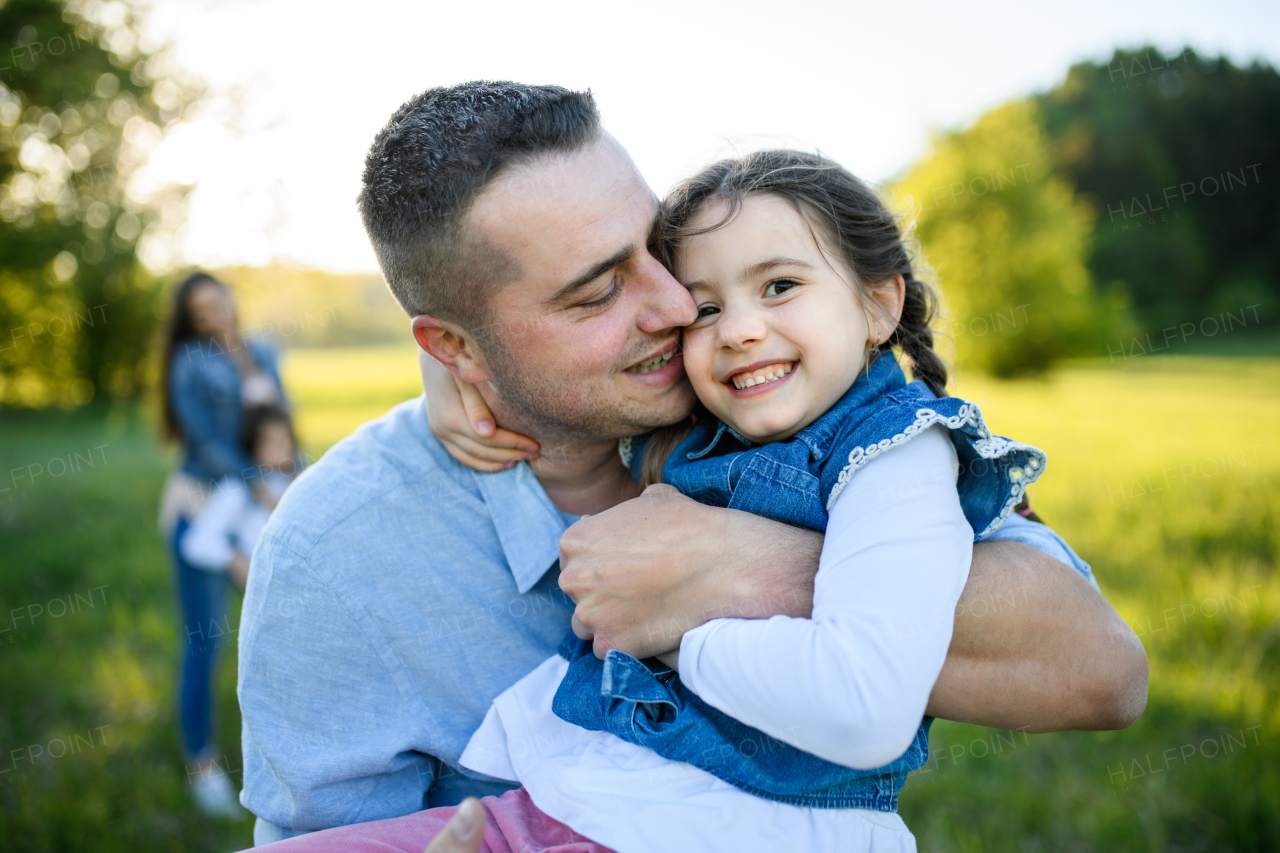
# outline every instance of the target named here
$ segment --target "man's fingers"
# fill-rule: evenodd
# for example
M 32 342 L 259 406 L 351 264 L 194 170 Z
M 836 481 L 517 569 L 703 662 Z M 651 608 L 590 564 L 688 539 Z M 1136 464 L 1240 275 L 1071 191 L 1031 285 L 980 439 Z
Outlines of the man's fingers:
M 483 842 L 483 830 L 485 822 L 485 810 L 476 798 L 466 798 L 442 831 L 428 845 L 422 853 L 478 853 Z
M 676 496 L 681 494 L 676 488 L 668 484 L 662 483 L 657 483 L 649 485 L 642 493 L 642 496 L 653 497 L 665 497 Z

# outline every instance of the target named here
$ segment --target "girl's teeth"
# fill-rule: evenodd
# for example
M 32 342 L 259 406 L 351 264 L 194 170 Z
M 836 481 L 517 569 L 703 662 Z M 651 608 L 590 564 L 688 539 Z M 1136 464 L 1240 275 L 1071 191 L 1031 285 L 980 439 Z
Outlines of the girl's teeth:
M 731 378 L 737 390 L 744 390 L 762 384 L 778 380 L 792 371 L 794 363 L 780 363 L 765 367 L 748 374 L 741 374 Z

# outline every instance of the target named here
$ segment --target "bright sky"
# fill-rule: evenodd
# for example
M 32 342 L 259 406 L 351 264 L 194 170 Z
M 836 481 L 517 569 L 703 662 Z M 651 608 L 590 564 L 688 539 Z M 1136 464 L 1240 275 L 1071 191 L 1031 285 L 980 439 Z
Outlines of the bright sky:
M 627 146 L 650 184 L 660 193 L 700 165 L 733 151 L 778 144 L 820 149 L 868 180 L 884 180 L 901 171 L 925 150 L 931 130 L 961 126 L 1008 98 L 1050 88 L 1075 60 L 1108 58 L 1113 48 L 1155 44 L 1170 56 L 1188 43 L 1201 55 L 1224 53 L 1240 64 L 1259 58 L 1280 65 L 1280 2 L 1053 3 L 986 2 L 979 9 L 933 0 L 900 4 L 855 2 L 719 0 L 614 4 L 595 2 L 394 2 L 371 0 L 339 5 L 289 0 L 156 0 L 148 30 L 175 45 L 179 62 L 206 80 L 217 98 L 205 118 L 174 133 L 155 152 L 150 169 L 158 177 L 196 183 L 180 248 L 187 261 L 207 265 L 264 263 L 274 258 L 335 271 L 376 271 L 377 267 L 354 208 L 364 156 L 375 133 L 401 103 L 427 88 L 485 77 L 593 89 L 610 130 Z M 225 106 L 232 91 L 241 94 L 238 118 Z

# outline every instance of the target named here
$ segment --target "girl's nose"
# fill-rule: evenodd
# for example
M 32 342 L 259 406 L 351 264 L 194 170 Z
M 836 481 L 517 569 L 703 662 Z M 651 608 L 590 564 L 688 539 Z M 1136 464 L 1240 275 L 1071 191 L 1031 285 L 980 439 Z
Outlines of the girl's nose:
M 738 308 L 726 307 L 723 317 L 718 325 L 718 344 L 721 348 L 733 350 L 746 348 L 762 342 L 768 334 L 768 324 L 762 311 L 751 308 Z

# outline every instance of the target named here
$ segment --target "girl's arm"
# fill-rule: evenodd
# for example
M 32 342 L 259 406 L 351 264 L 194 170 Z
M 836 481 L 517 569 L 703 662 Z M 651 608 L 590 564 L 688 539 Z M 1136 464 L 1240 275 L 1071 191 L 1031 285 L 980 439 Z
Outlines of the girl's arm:
M 454 374 L 423 350 L 419 350 L 419 360 L 425 394 L 427 420 L 431 431 L 450 455 L 462 464 L 480 471 L 495 472 L 511 467 L 521 460 L 531 460 L 539 450 L 539 444 L 531 438 L 497 427 L 487 405 L 474 386 Z
M 685 634 L 679 651 L 680 678 L 709 704 L 734 717 L 796 747 L 838 763 L 859 768 L 877 768 L 900 756 L 913 740 L 950 645 L 956 605 L 968 576 L 974 533 L 964 518 L 954 484 L 957 461 L 953 446 L 939 426 L 869 463 L 857 473 L 832 508 L 815 585 L 812 620 L 778 616 L 765 620 L 717 619 Z

